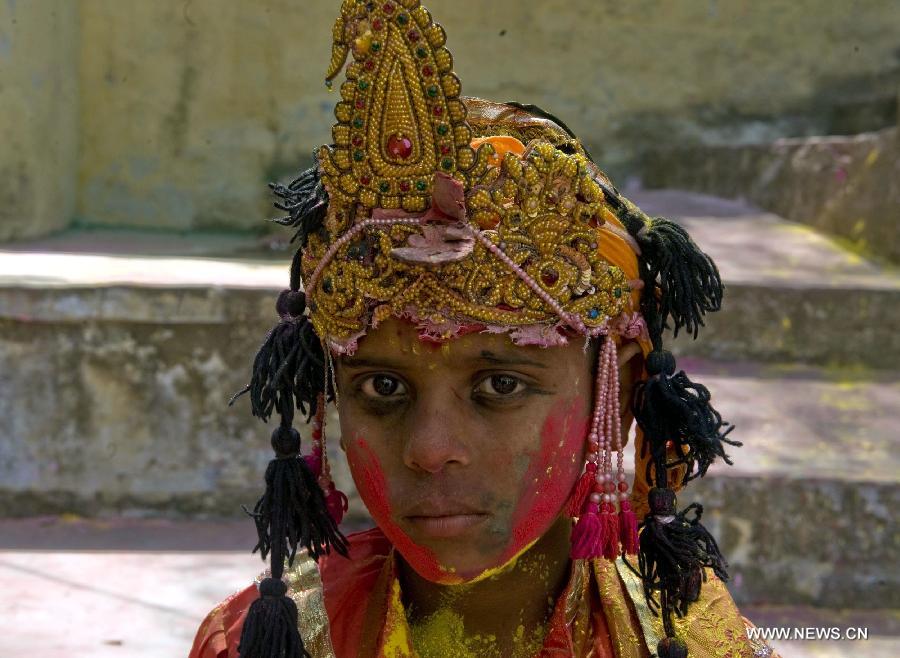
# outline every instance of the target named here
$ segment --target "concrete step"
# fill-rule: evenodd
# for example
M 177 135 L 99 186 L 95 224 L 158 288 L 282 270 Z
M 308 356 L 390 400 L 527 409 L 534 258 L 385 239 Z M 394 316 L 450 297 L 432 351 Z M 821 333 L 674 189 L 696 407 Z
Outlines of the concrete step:
M 776 362 L 793 361 L 823 365 L 900 369 L 900 274 L 900 270 L 867 261 L 811 227 L 754 209 L 742 203 L 678 190 L 642 190 L 628 194 L 647 214 L 667 216 L 680 222 L 718 265 L 727 289 L 721 312 L 710 316 L 698 342 L 683 334 L 674 343 L 675 352 L 719 359 L 745 359 Z
M 41 638 L 40 658 L 68 658 L 72 656 L 158 658 L 187 655 L 195 631 L 206 613 L 227 595 L 246 586 L 264 568 L 258 557 L 235 551 L 235 540 L 251 541 L 250 522 L 169 521 L 124 519 L 90 520 L 70 517 L 0 521 L 0 577 L 5 585 L 0 592 L 0 606 L 4 611 L 4 631 L 0 636 L 0 656 L 15 656 L 33 653 L 35 636 Z M 834 658 L 850 655 L 872 658 L 894 658 L 900 648 L 900 611 L 891 608 L 834 610 L 811 606 L 743 606 L 741 612 L 758 626 L 779 629 L 866 629 L 867 640 L 771 641 L 783 656 L 797 658 Z

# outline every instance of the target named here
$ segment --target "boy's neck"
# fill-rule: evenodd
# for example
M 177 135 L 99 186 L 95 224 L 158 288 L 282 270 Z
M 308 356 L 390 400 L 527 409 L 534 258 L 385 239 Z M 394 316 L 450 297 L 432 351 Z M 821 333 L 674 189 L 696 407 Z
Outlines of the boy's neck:
M 509 656 L 533 654 L 532 644 L 539 646 L 547 623 L 557 600 L 567 584 L 570 572 L 569 558 L 571 522 L 562 516 L 534 545 L 499 573 L 472 584 L 454 585 L 440 585 L 423 579 L 398 556 L 398 570 L 404 597 L 404 603 L 417 651 L 424 655 L 462 649 L 461 643 L 472 653 Z M 438 642 L 440 646 L 420 646 Z

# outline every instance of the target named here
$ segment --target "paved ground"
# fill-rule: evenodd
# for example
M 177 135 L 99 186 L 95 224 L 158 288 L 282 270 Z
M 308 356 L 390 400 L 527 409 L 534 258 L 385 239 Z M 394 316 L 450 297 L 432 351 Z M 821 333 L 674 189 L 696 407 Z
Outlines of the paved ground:
M 181 522 L 131 519 L 97 520 L 50 518 L 0 522 L 0 610 L 4 611 L 0 627 L 0 657 L 29 655 L 39 658 L 175 658 L 186 655 L 199 622 L 213 605 L 236 589 L 245 587 L 262 567 L 257 558 L 237 549 L 252 542 L 252 529 L 248 522 Z M 775 642 L 786 658 L 834 658 L 851 655 L 872 658 L 892 658 L 900 653 L 900 615 L 894 611 L 841 612 L 811 608 L 747 608 L 743 612 L 760 626 L 868 628 L 869 637 L 867 641 Z

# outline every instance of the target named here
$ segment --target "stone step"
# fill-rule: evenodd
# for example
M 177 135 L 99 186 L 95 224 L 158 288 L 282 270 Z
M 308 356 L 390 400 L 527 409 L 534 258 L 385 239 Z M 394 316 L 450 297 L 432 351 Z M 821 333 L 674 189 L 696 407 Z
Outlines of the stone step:
M 204 616 L 227 595 L 246 586 L 265 567 L 258 557 L 237 549 L 253 541 L 249 521 L 232 522 L 143 520 L 116 518 L 102 520 L 69 518 L 0 520 L 0 577 L 5 585 L 0 593 L 0 606 L 4 611 L 4 633 L 0 635 L 0 656 L 15 656 L 33 653 L 34 637 L 42 637 L 40 658 L 68 658 L 72 656 L 158 658 L 187 655 L 194 634 Z M 900 648 L 900 609 L 878 608 L 837 610 L 811 606 L 742 605 L 741 612 L 759 627 L 774 629 L 866 629 L 867 640 L 771 641 L 783 656 L 795 658 L 835 658 L 850 655 L 872 658 L 894 658 Z
M 0 252 L 0 424 L 0 516 L 74 512 L 80 514 L 232 515 L 255 500 L 269 455 L 268 430 L 249 416 L 246 400 L 230 410 L 225 401 L 245 383 L 254 351 L 273 319 L 273 294 L 287 281 L 287 257 L 260 258 L 252 241 L 217 242 L 212 254 L 181 236 L 160 236 L 126 251 L 124 237 L 93 233 L 64 236 L 38 252 L 20 244 Z M 665 212 L 686 218 L 702 246 L 719 259 L 734 306 L 712 318 L 704 339 L 684 350 L 678 364 L 711 389 L 722 414 L 736 422 L 745 447 L 735 451 L 736 467 L 714 467 L 705 481 L 691 485 L 683 501 L 697 494 L 733 565 L 735 595 L 740 601 L 854 606 L 864 600 L 900 609 L 897 557 L 886 549 L 895 541 L 897 438 L 890 424 L 900 408 L 897 362 L 896 277 L 864 262 L 850 263 L 821 237 L 714 199 L 677 193 L 633 196 L 652 213 Z M 337 477 L 347 486 L 343 459 L 335 454 Z M 834 274 L 831 288 L 820 284 L 823 268 Z M 795 365 L 802 358 L 831 365 L 818 367 Z M 832 299 L 830 305 L 810 302 L 810 294 Z M 360 503 L 354 502 L 357 523 L 365 521 Z M 756 225 L 767 227 L 767 240 L 760 240 Z M 803 261 L 785 261 L 794 252 L 805 254 Z M 791 277 L 775 265 L 790 262 Z M 741 234 L 758 254 L 748 255 Z M 850 299 L 867 299 L 861 311 Z M 698 352 L 721 359 L 698 359 Z
M 696 500 L 705 506 L 704 522 L 718 539 L 731 565 L 732 591 L 737 601 L 846 607 L 900 607 L 900 556 L 896 553 L 900 462 L 895 420 L 900 414 L 900 377 L 884 371 L 860 376 L 812 367 L 713 362 L 686 358 L 679 362 L 693 378 L 710 388 L 716 408 L 736 426 L 731 436 L 745 445 L 729 450 L 734 466 L 716 463 L 703 480 L 692 482 L 680 497 L 681 506 Z
M 744 359 L 775 362 L 792 361 L 823 365 L 871 368 L 900 367 L 900 272 L 895 268 L 869 262 L 808 226 L 751 208 L 743 203 L 677 190 L 644 190 L 627 193 L 647 214 L 667 216 L 680 222 L 718 265 L 727 289 L 721 312 L 710 315 L 698 341 L 682 334 L 674 343 L 674 352 L 720 359 Z
M 683 335 L 671 342 L 675 352 L 726 360 L 741 359 L 869 368 L 896 367 L 900 362 L 900 299 L 900 273 L 895 269 L 870 263 L 806 226 L 730 201 L 677 190 L 636 191 L 628 194 L 650 214 L 671 216 L 686 226 L 698 242 L 718 262 L 727 289 L 722 311 L 709 317 L 701 341 Z M 272 294 L 286 285 L 289 254 L 271 250 L 251 236 L 206 234 L 194 237 L 152 231 L 73 231 L 38 241 L 5 245 L 0 251 L 0 318 L 29 317 L 43 321 L 120 320 L 167 324 L 205 324 L 236 321 L 235 313 L 251 322 L 268 318 Z M 231 290 L 243 290 L 239 304 L 263 309 L 258 317 L 233 308 Z

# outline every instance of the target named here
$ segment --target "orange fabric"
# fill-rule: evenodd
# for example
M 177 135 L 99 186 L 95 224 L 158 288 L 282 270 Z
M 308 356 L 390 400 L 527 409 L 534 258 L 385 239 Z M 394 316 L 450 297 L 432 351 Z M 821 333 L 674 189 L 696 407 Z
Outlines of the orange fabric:
M 491 160 L 491 164 L 496 166 L 499 165 L 506 153 L 510 152 L 518 156 L 522 156 L 525 151 L 525 147 L 519 139 L 508 136 L 489 136 L 473 139 L 470 143 L 471 147 L 476 150 L 483 144 L 488 143 L 494 148 L 496 154 Z
M 241 631 L 248 608 L 258 596 L 256 585 L 252 585 L 232 595 L 211 611 L 201 625 L 197 633 L 188 658 L 238 658 L 238 648 Z

